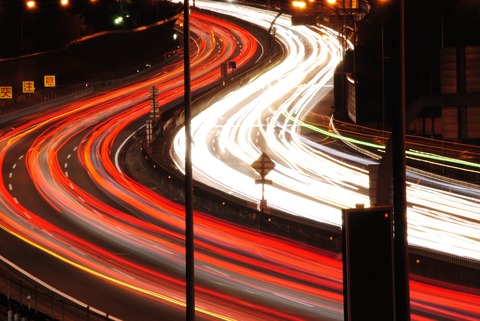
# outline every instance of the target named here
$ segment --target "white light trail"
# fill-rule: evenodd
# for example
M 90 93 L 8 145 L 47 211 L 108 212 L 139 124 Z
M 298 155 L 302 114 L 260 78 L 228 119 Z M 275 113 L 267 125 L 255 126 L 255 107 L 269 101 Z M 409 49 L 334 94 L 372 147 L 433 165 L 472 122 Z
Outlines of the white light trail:
M 286 48 L 286 58 L 271 69 L 256 77 L 216 102 L 192 120 L 194 179 L 256 203 L 261 197 L 260 185 L 253 185 L 258 176 L 250 165 L 262 152 L 266 152 L 277 165 L 267 177 L 275 183 L 264 192 L 270 206 L 297 215 L 334 225 L 341 226 L 341 208 L 353 208 L 358 202 L 369 206 L 369 181 L 367 171 L 360 166 L 355 167 L 338 157 L 342 152 L 330 153 L 328 148 L 323 148 L 298 135 L 298 128 L 306 113 L 332 88 L 333 72 L 342 56 L 337 34 L 330 29 L 319 27 L 291 26 L 290 16 L 282 15 L 275 21 L 276 37 Z M 480 208 L 478 200 L 409 182 L 407 186 L 409 237 L 410 244 L 474 259 L 480 260 Z M 196 1 L 198 7 L 242 18 L 268 29 L 277 13 L 235 4 L 201 1 Z M 176 138 L 172 155 L 179 168 L 183 168 L 185 144 L 182 130 Z M 345 154 L 345 158 L 352 159 L 351 155 Z M 369 159 L 373 164 L 377 160 Z

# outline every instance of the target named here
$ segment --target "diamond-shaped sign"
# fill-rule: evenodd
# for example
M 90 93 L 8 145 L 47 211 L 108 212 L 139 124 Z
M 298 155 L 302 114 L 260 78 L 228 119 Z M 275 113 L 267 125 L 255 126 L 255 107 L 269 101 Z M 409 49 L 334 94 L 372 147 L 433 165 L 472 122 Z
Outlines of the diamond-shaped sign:
M 269 158 L 270 157 L 263 152 L 258 159 L 254 161 L 251 165 L 259 175 L 263 178 L 272 170 L 274 169 L 275 165 L 275 163 Z

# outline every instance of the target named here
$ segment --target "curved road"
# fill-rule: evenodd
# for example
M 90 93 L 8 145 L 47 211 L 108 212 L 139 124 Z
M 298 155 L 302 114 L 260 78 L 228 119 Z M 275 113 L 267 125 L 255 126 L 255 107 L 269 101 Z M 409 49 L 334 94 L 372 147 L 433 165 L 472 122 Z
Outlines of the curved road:
M 243 86 L 219 99 L 192 121 L 192 128 L 194 145 L 192 157 L 202 161 L 194 163 L 194 179 L 251 201 L 258 201 L 261 195 L 260 186 L 255 186 L 253 181 L 259 177 L 250 165 L 265 151 L 277 165 L 268 176 L 275 184 L 266 187 L 266 198 L 271 206 L 294 214 L 341 227 L 341 209 L 354 208 L 357 203 L 369 206 L 369 181 L 367 165 L 377 163 L 386 145 L 377 142 L 382 139 L 381 133 L 360 139 L 353 134 L 360 129 L 344 123 L 338 132 L 334 122 L 326 130 L 308 124 L 305 118 L 331 88 L 334 69 L 340 57 L 336 34 L 325 28 L 292 27 L 288 17 L 280 17 L 276 23 L 277 37 L 285 43 L 288 55 L 282 63 Z M 461 187 L 410 172 L 407 187 L 409 244 L 480 261 L 480 209 L 478 189 Z M 262 19 L 264 24 L 271 20 L 274 13 L 255 10 L 257 15 L 240 6 L 224 9 L 220 6 L 225 14 L 244 15 L 253 22 Z M 183 169 L 184 151 L 184 133 L 179 131 L 172 154 L 179 167 Z M 443 156 L 430 153 L 416 152 L 413 148 L 407 151 L 408 157 L 430 161 Z M 302 133 L 307 127 L 326 139 L 320 143 L 309 141 Z M 201 6 L 217 8 L 217 3 L 199 2 Z M 474 169 L 478 172 L 479 164 L 470 161 L 468 170 Z M 333 142 L 340 142 L 351 149 L 333 147 Z M 364 153 L 367 157 L 356 157 L 359 152 Z
M 0 161 L 2 165 L 1 220 L 2 239 L 8 239 L 9 245 L 3 252 L 70 294 L 114 316 L 127 320 L 177 320 L 183 317 L 184 302 L 183 259 L 183 207 L 161 197 L 119 172 L 115 165 L 118 143 L 139 125 L 149 108 L 145 96 L 152 85 L 161 86 L 162 104 L 181 96 L 182 70 L 174 66 L 146 81 L 73 103 L 56 112 L 24 120 L 2 131 Z M 201 213 L 196 213 L 197 316 L 203 320 L 339 320 L 343 318 L 340 258 L 319 250 L 263 235 L 215 220 Z M 193 58 L 197 89 L 220 79 L 219 63 L 235 59 L 239 67 L 256 57 L 258 44 L 249 33 L 235 25 L 203 15 L 195 14 L 196 48 Z M 414 283 L 415 305 L 424 320 L 453 317 L 459 320 L 474 320 L 477 297 L 454 289 L 444 289 L 420 283 Z M 299 45 L 302 40 L 293 35 L 290 39 Z M 61 273 L 51 273 L 52 266 L 61 269 Z M 14 255 L 21 248 L 24 255 Z M 442 307 L 435 302 L 442 297 Z
M 194 167 L 194 179 L 234 195 L 257 203 L 262 195 L 261 187 L 253 183 L 259 176 L 250 165 L 265 151 L 276 164 L 275 169 L 267 175 L 273 182 L 273 186 L 266 186 L 266 198 L 271 206 L 293 214 L 340 226 L 342 208 L 353 208 L 357 203 L 369 204 L 367 164 L 376 164 L 385 146 L 376 142 L 382 139 L 381 133 L 360 139 L 352 134 L 359 129 L 344 123 L 338 131 L 335 122 L 327 123 L 327 128 L 320 128 L 308 123 L 305 118 L 327 91 L 331 89 L 334 68 L 340 56 L 336 42 L 337 35 L 331 30 L 320 28 L 292 27 L 288 15 L 276 21 L 277 38 L 286 44 L 288 55 L 285 61 L 243 86 L 212 103 L 210 107 L 192 120 L 193 139 L 192 156 Z M 408 193 L 409 244 L 415 245 L 480 261 L 480 240 L 478 232 L 480 225 L 479 205 L 477 192 L 426 176 L 409 172 Z M 198 2 L 200 7 L 213 8 L 226 14 L 241 15 L 266 27 L 276 13 L 255 9 L 254 13 L 247 7 L 219 4 L 211 2 Z M 171 154 L 179 168 L 183 168 L 185 144 L 184 133 L 179 131 Z M 410 158 L 431 161 L 442 156 L 417 152 L 412 148 L 407 153 Z M 315 131 L 326 138 L 319 143 L 311 141 L 299 134 L 305 132 L 305 128 Z M 338 142 L 343 142 L 348 148 L 337 149 Z M 443 158 L 447 164 L 462 161 Z M 478 164 L 471 162 L 469 166 L 478 171 Z M 359 151 L 368 157 L 358 157 Z M 476 297 L 472 302 L 479 303 Z

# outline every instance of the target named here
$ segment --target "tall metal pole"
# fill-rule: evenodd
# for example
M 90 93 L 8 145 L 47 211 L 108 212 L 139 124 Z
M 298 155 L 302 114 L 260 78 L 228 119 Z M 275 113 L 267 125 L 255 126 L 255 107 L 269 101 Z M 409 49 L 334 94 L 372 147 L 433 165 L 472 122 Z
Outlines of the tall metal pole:
M 440 49 L 443 49 L 444 47 L 444 16 L 442 11 L 439 6 L 434 3 L 434 2 L 427 0 L 426 2 L 431 6 L 435 8 L 435 9 L 439 15 L 440 25 Z
M 185 165 L 185 241 L 186 263 L 186 320 L 191 321 L 195 320 L 195 277 L 194 254 L 194 226 L 193 203 L 193 181 L 192 164 L 191 149 L 192 145 L 191 126 L 191 82 L 190 59 L 190 51 L 189 0 L 184 0 L 184 78 L 185 130 L 186 142 Z
M 394 241 L 395 265 L 395 299 L 396 321 L 410 321 L 410 313 L 409 277 L 408 258 L 407 223 L 406 175 L 406 164 L 405 141 L 406 128 L 405 111 L 406 102 L 405 99 L 405 15 L 404 0 L 395 0 L 392 10 L 393 24 L 392 33 L 393 49 L 392 55 L 395 63 L 393 77 L 394 93 L 392 103 L 393 109 L 392 128 L 393 177 L 394 207 L 394 220 L 395 236 Z
M 382 119 L 382 136 L 384 136 L 385 132 L 385 112 L 386 114 L 385 105 L 385 25 L 384 27 L 385 19 L 384 13 L 385 11 L 385 6 L 382 2 L 381 11 L 381 97 Z

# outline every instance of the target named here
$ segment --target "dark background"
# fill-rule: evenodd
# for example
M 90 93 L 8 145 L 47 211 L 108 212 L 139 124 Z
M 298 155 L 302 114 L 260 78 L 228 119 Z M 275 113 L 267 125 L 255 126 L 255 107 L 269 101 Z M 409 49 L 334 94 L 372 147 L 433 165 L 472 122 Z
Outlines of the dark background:
M 123 29 L 130 29 L 155 22 L 159 20 L 173 16 L 178 10 L 178 5 L 165 1 L 137 0 L 133 1 L 129 0 L 116 1 L 112 0 L 98 0 L 94 2 L 87 0 L 70 0 L 69 5 L 62 7 L 58 0 L 36 0 L 36 7 L 32 9 L 27 9 L 24 0 L 0 0 L 0 35 L 1 39 L 0 52 L 0 58 L 9 58 L 21 55 L 65 47 L 71 42 L 83 36 L 106 30 Z M 114 23 L 114 17 L 123 16 L 123 23 L 118 25 Z M 23 42 L 21 35 L 22 25 L 23 23 Z
M 442 36 L 443 38 L 443 48 L 453 47 L 474 46 L 480 45 L 480 1 L 476 0 L 405 0 L 406 99 L 407 106 L 420 97 L 431 95 L 440 94 L 440 58 L 442 50 Z M 360 106 L 368 106 L 368 112 L 363 112 L 361 116 L 363 125 L 374 127 L 381 122 L 382 117 L 381 86 L 381 57 L 382 43 L 381 39 L 382 21 L 384 29 L 385 63 L 385 79 L 390 79 L 393 66 L 391 61 L 392 53 L 392 27 L 388 8 L 383 7 L 378 1 L 371 1 L 371 11 L 358 25 L 358 42 L 356 56 L 356 68 L 358 84 L 358 92 L 357 101 Z M 346 60 L 347 70 L 353 71 L 352 52 Z M 389 96 L 391 92 L 390 82 L 386 81 L 385 96 Z M 385 110 L 388 120 L 390 110 Z

